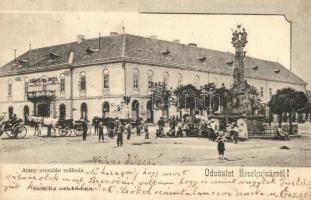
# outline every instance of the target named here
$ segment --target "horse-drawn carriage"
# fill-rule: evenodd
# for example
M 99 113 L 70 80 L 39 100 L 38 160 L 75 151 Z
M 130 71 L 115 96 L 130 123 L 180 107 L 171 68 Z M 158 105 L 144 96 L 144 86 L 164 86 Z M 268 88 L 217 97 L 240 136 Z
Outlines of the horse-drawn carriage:
M 14 138 L 24 138 L 27 134 L 27 130 L 22 120 L 21 119 L 17 119 L 12 121 L 13 120 L 1 121 L 0 124 L 0 137 L 4 132 L 9 136 L 7 137 Z
M 58 121 L 57 128 L 58 126 L 58 132 L 60 136 L 71 136 L 73 132 L 76 136 L 81 136 L 83 133 L 83 121 L 79 120 L 75 121 L 73 119 L 69 119 L 67 120 L 62 120 Z M 90 135 L 92 131 L 91 130 L 92 127 L 89 125 L 88 124 L 87 135 Z

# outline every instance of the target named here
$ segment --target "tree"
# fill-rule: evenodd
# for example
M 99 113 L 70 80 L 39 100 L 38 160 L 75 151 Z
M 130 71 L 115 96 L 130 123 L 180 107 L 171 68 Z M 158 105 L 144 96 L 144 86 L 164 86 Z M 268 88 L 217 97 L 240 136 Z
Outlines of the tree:
M 200 91 L 195 88 L 195 86 L 188 84 L 189 85 L 181 86 L 179 87 L 174 90 L 174 94 L 176 98 L 177 103 L 176 105 L 178 109 L 182 109 L 187 108 L 185 109 L 190 109 L 190 113 L 192 113 L 191 111 L 197 107 L 198 105 L 198 100 L 200 95 Z
M 152 83 L 152 85 L 150 89 L 149 99 L 152 101 L 153 105 L 153 109 L 158 110 L 163 110 L 161 111 L 167 110 L 172 103 L 173 101 L 172 95 L 172 91 L 168 89 L 166 84 L 162 82 L 158 82 L 156 83 Z
M 293 131 L 292 128 L 292 124 L 293 114 L 306 105 L 308 101 L 308 99 L 305 93 L 300 91 L 295 91 L 294 89 L 290 88 L 284 88 L 280 90 L 279 91 L 278 89 L 276 94 L 272 96 L 271 100 L 268 102 L 268 106 L 269 106 L 272 113 L 280 115 L 279 116 L 279 127 L 281 127 L 282 117 L 284 113 L 289 113 L 289 132 L 291 135 Z
M 224 84 L 219 88 L 218 89 L 214 83 L 210 83 L 208 84 L 203 86 L 200 91 L 201 95 L 205 96 L 204 97 L 204 101 L 202 103 L 201 107 L 204 111 L 204 109 L 208 109 L 210 113 L 213 113 L 218 110 L 219 107 L 223 107 L 223 112 L 227 114 L 230 113 L 230 109 L 231 109 L 229 104 L 231 101 L 232 95 L 230 91 L 226 88 L 225 88 Z M 211 105 L 211 110 L 209 109 L 209 105 Z

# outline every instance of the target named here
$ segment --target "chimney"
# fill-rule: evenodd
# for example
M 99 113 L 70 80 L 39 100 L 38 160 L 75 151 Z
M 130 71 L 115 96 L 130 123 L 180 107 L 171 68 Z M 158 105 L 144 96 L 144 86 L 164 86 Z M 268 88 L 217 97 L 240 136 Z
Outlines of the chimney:
M 110 32 L 111 37 L 112 36 L 117 35 L 119 34 L 116 32 Z
M 81 34 L 80 34 L 78 35 L 77 36 L 77 43 L 80 44 L 85 40 L 85 36 Z
M 173 42 L 176 43 L 180 43 L 180 40 L 176 39 L 174 39 Z
M 189 46 L 195 46 L 196 48 L 197 44 L 195 43 L 188 43 Z

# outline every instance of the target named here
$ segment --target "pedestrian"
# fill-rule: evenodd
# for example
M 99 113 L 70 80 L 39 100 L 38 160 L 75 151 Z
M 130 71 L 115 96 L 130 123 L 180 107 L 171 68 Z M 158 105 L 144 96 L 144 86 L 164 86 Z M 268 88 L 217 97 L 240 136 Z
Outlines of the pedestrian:
M 93 120 L 94 131 L 95 135 L 97 135 L 99 131 L 99 118 L 98 117 L 94 117 Z
M 117 144 L 118 148 L 120 145 L 122 148 L 123 142 L 123 133 L 124 129 L 122 125 L 120 123 L 116 129 L 117 135 Z
M 131 136 L 131 125 L 130 121 L 127 121 L 125 127 L 125 128 L 127 135 L 127 140 L 130 140 Z
M 164 133 L 164 129 L 165 123 L 163 119 L 163 117 L 160 117 L 159 121 L 157 123 L 159 130 L 158 128 L 159 132 L 159 135 L 163 135 Z
M 82 127 L 83 135 L 82 133 L 83 139 L 84 142 L 86 139 L 88 126 L 87 128 L 87 122 L 88 121 L 84 120 L 82 122 Z
M 147 122 L 146 120 L 144 123 L 143 129 L 145 134 L 145 139 L 149 139 L 149 134 Z
M 113 123 L 114 123 L 114 134 L 117 134 L 117 130 L 118 128 L 121 124 L 121 122 L 118 117 L 116 117 Z
M 47 127 L 47 137 L 51 137 L 51 131 L 52 125 L 50 123 Z
M 178 126 L 177 133 L 177 137 L 183 137 L 182 130 L 182 126 L 180 126 L 182 125 Z
M 140 118 L 138 119 L 137 120 L 136 126 L 137 136 L 140 136 L 141 134 L 141 130 L 142 126 L 141 128 L 141 122 Z
M 112 140 L 115 134 L 114 131 L 115 125 L 113 120 L 111 118 L 107 124 L 107 128 L 109 137 L 110 137 Z
M 218 138 L 216 140 L 218 144 L 217 147 L 219 155 L 219 159 L 223 159 L 222 160 L 224 159 L 225 143 L 225 139 L 223 135 L 223 132 L 221 131 L 220 130 Z
M 170 117 L 169 123 L 170 129 L 171 137 L 175 137 L 176 125 L 175 117 L 174 115 L 171 119 Z
M 234 123 L 233 126 L 233 139 L 236 144 L 238 141 L 239 133 L 239 129 L 236 123 Z
M 103 123 L 101 120 L 99 123 L 98 129 L 99 143 L 100 143 L 101 139 L 104 144 L 104 136 L 103 127 Z

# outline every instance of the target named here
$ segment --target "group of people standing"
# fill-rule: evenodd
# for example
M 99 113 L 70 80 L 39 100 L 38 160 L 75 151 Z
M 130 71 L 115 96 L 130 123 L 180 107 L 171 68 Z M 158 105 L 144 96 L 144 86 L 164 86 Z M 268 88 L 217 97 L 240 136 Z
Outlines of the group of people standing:
M 148 126 L 146 121 L 142 123 L 142 120 L 138 120 L 134 122 L 133 124 L 131 120 L 125 120 L 121 121 L 119 118 L 111 119 L 108 120 L 104 123 L 102 119 L 98 118 L 94 118 L 93 121 L 94 131 L 97 136 L 98 134 L 99 144 L 101 141 L 104 142 L 104 128 L 105 126 L 107 130 L 107 134 L 112 140 L 116 135 L 117 139 L 117 145 L 118 147 L 122 147 L 123 143 L 123 135 L 126 135 L 127 140 L 130 140 L 132 134 L 133 126 L 136 127 L 136 133 L 139 137 L 140 136 L 142 129 L 145 135 L 145 139 L 149 139 L 149 135 Z

